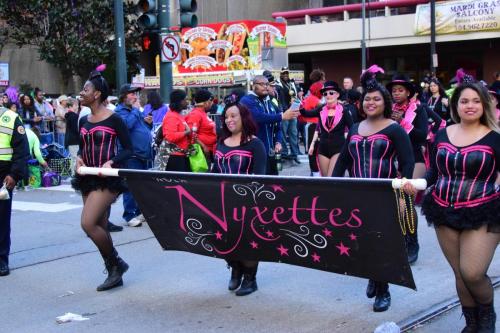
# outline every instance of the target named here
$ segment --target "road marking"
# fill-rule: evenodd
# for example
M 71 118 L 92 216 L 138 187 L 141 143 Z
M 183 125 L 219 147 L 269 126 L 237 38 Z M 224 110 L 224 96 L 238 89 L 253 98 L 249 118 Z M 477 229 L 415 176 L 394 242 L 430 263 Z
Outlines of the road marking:
M 61 185 L 52 187 L 43 187 L 37 188 L 38 190 L 53 191 L 71 192 L 75 192 L 75 191 L 71 186 L 70 184 L 65 184 Z
M 12 205 L 12 210 L 23 211 L 33 211 L 53 213 L 58 212 L 66 211 L 82 207 L 82 205 L 72 204 L 67 202 L 59 203 L 52 203 L 30 202 L 13 200 Z

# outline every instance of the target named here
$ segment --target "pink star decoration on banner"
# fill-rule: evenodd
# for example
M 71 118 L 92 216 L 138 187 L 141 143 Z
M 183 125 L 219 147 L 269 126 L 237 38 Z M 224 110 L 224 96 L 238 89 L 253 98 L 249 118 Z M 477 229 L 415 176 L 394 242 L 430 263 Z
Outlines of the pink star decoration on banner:
M 341 244 L 336 246 L 339 250 L 340 251 L 340 255 L 344 255 L 344 254 L 348 256 L 350 256 L 349 254 L 349 250 L 350 248 L 345 246 L 342 242 L 339 243 Z
M 285 255 L 288 256 L 288 251 L 289 249 L 284 247 L 281 243 L 280 246 L 277 248 L 280 253 L 281 256 Z
M 320 256 L 315 253 L 312 254 L 313 262 L 320 262 Z
M 269 237 L 273 237 L 274 236 L 273 232 L 268 230 L 267 232 L 266 230 L 266 235 Z
M 257 243 L 254 241 L 253 240 L 250 244 L 252 247 L 252 249 L 257 249 L 258 247 L 258 243 Z
M 332 237 L 332 231 L 331 231 L 327 228 L 325 227 L 322 231 L 325 236 L 328 237 Z
M 286 192 L 282 189 L 284 188 L 280 185 L 271 185 L 272 188 L 275 193 L 278 192 Z
M 354 241 L 355 240 L 357 240 L 357 235 L 356 235 L 352 233 L 349 235 L 350 239 Z
M 222 238 L 222 234 L 218 231 L 215 233 L 216 239 L 221 240 Z

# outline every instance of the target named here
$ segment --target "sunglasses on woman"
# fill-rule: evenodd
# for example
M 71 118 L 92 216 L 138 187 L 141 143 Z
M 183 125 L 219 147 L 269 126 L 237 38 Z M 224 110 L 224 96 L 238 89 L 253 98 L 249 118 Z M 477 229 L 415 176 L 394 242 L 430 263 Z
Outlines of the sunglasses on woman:
M 336 91 L 332 90 L 328 91 L 327 91 L 323 93 L 323 96 L 328 96 L 328 95 L 332 96 L 336 94 L 334 93 L 338 93 Z

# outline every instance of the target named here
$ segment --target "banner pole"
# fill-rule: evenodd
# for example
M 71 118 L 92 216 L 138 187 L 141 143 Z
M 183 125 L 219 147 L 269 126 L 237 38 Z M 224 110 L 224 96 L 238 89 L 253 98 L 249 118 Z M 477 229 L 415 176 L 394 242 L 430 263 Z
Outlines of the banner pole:
M 80 167 L 77 171 L 78 174 L 83 175 L 92 175 L 103 176 L 120 177 L 119 173 L 123 169 L 104 168 L 84 167 Z M 410 182 L 417 190 L 425 190 L 427 186 L 427 183 L 425 179 L 392 179 L 392 187 L 395 189 L 400 189 L 406 182 Z M 365 179 L 355 179 L 361 181 L 366 181 L 371 179 L 369 177 Z M 345 180 L 355 180 L 350 178 L 339 178 Z M 127 172 L 135 171 L 132 169 L 126 169 Z M 145 170 L 136 170 L 142 172 L 148 172 Z M 373 179 L 376 180 L 382 180 L 380 179 Z

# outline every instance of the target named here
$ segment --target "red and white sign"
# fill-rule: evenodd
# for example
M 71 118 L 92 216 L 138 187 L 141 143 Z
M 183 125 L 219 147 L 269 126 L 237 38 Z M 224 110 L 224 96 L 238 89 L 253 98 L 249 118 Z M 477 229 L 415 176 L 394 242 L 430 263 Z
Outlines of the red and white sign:
M 181 60 L 180 53 L 180 47 L 181 43 L 179 37 L 172 35 L 162 35 L 161 54 L 161 62 L 173 62 Z
M 9 84 L 9 64 L 7 63 L 0 63 L 0 86 L 8 86 Z

